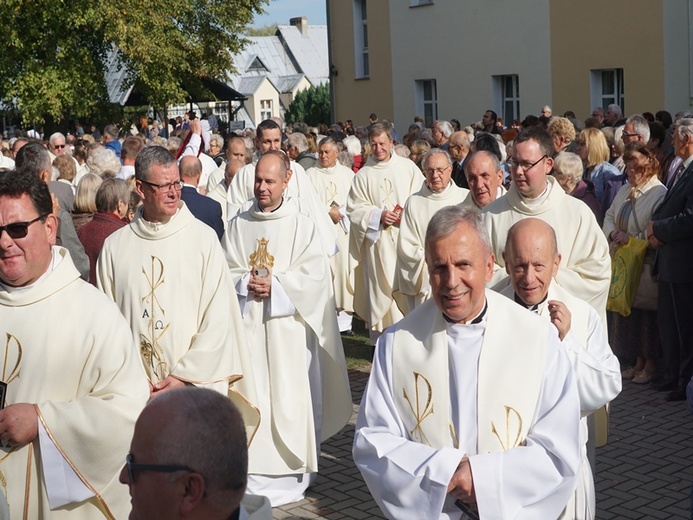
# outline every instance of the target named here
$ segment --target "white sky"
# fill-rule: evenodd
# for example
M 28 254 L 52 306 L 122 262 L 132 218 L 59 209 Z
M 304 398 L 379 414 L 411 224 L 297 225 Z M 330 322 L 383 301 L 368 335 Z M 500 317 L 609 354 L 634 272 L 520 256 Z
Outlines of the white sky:
M 256 17 L 252 26 L 257 28 L 275 23 L 288 25 L 290 18 L 302 16 L 307 16 L 309 25 L 326 25 L 326 0 L 271 0 L 265 6 L 266 14 Z

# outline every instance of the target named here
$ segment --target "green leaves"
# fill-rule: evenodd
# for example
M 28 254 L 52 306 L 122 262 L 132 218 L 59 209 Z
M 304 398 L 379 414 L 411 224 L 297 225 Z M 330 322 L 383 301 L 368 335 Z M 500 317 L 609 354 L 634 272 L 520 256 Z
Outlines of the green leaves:
M 24 124 L 41 123 L 49 116 L 57 121 L 69 117 L 78 117 L 90 114 L 98 104 L 107 102 L 107 88 L 104 75 L 106 58 L 113 47 L 117 49 L 128 72 L 127 89 L 136 80 L 139 89 L 154 107 L 185 101 L 184 84 L 199 84 L 202 77 L 222 78 L 233 69 L 233 55 L 240 51 L 244 42 L 242 34 L 268 0 L 120 0 L 116 2 L 69 2 L 65 0 L 1 0 L 0 5 L 0 24 L 5 30 L 3 35 L 4 47 L 0 55 L 0 101 L 20 108 Z
M 330 92 L 328 84 L 322 84 L 317 87 L 311 87 L 302 91 L 298 92 L 289 106 L 285 114 L 285 119 L 288 124 L 292 124 L 299 121 L 304 122 L 310 126 L 316 126 L 321 123 L 329 124 L 331 116 L 330 111 Z

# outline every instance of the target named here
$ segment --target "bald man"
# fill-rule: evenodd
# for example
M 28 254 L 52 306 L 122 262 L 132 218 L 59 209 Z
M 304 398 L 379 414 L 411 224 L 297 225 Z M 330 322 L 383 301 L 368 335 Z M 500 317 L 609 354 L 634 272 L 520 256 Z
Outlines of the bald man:
M 198 190 L 199 181 L 202 174 L 202 165 L 198 157 L 188 155 L 181 158 L 179 163 L 180 177 L 184 184 L 181 193 L 181 199 L 188 207 L 193 215 L 199 220 L 210 226 L 221 240 L 225 228 L 222 213 L 221 205 L 216 201 L 199 193 Z
M 510 228 L 503 256 L 511 284 L 501 292 L 520 305 L 550 321 L 556 328 L 576 374 L 581 413 L 580 429 L 581 461 L 580 476 L 577 487 L 560 518 L 565 519 L 595 519 L 595 497 L 594 484 L 586 449 L 588 434 L 587 417 L 614 399 L 621 392 L 621 382 L 619 362 L 609 346 L 599 314 L 585 301 L 571 295 L 554 280 L 561 260 L 561 255 L 558 250 L 555 231 L 547 222 L 536 218 L 527 218 L 516 223 Z

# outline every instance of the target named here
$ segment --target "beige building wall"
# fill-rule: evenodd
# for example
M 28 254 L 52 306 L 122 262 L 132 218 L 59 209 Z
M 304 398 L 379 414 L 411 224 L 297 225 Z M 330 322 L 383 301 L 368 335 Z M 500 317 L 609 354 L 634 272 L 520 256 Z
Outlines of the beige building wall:
M 412 7 L 413 0 L 400 0 L 391 3 L 391 19 L 393 66 L 393 93 L 397 128 L 404 132 L 416 113 L 416 91 L 415 84 L 417 80 L 436 79 L 439 119 L 458 118 L 463 125 L 480 120 L 485 109 L 494 109 L 500 114 L 502 110 L 494 90 L 493 76 L 517 74 L 519 78 L 520 115 L 539 114 L 542 106 L 551 101 L 552 92 L 550 74 L 549 0 L 493 0 L 476 0 L 454 1 L 434 0 L 432 4 Z
M 269 80 L 266 77 L 252 96 L 248 96 L 248 101 L 245 102 L 245 106 L 253 119 L 255 125 L 259 124 L 264 118 L 261 117 L 261 101 L 266 100 L 272 100 L 272 116 L 277 116 L 282 117 L 283 113 L 279 101 L 279 93 Z
M 367 0 L 367 16 L 368 24 L 370 73 L 368 79 L 356 79 L 354 28 L 354 0 L 328 0 L 329 26 L 330 24 L 329 42 L 332 70 L 332 83 L 334 102 L 334 116 L 336 121 L 353 120 L 356 126 L 369 124 L 368 115 L 375 111 L 381 119 L 392 119 L 394 115 L 393 107 L 389 4 L 389 0 Z

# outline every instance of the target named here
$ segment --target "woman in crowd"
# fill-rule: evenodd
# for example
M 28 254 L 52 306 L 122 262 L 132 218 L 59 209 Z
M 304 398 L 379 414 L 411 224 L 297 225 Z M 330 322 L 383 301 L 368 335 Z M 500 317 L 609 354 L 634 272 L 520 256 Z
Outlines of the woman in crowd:
M 554 176 L 566 193 L 583 201 L 591 209 L 598 221 L 600 220 L 600 204 L 595 195 L 594 190 L 594 185 L 589 181 L 583 180 L 583 166 L 580 157 L 574 153 L 564 151 L 559 153 L 555 158 L 554 163 Z
M 594 128 L 587 128 L 581 132 L 576 140 L 577 152 L 583 163 L 584 168 L 583 179 L 591 181 L 595 188 L 595 195 L 600 203 L 602 210 L 599 220 L 601 223 L 604 212 L 610 207 L 610 200 L 604 200 L 615 195 L 616 190 L 611 190 L 610 183 L 614 178 L 620 176 L 621 172 L 609 162 L 610 152 L 606 139 L 602 131 Z
M 640 384 L 649 383 L 657 369 L 657 360 L 661 354 L 661 350 L 657 320 L 657 284 L 652 279 L 651 269 L 655 251 L 649 246 L 640 282 L 631 313 L 628 317 L 612 312 L 609 333 L 611 347 L 626 368 L 621 372 L 624 378 Z M 666 194 L 666 189 L 657 177 L 659 166 L 657 159 L 644 142 L 634 142 L 627 145 L 624 158 L 628 183 L 622 186 L 606 214 L 603 229 L 613 250 L 627 243 L 630 237 L 646 239 L 646 225 Z
M 78 185 L 74 201 L 72 216 L 74 226 L 77 231 L 85 224 L 93 219 L 93 216 L 96 211 L 96 203 L 95 201 L 96 193 L 103 181 L 101 177 L 92 173 L 88 173 L 83 176 Z
M 431 148 L 429 142 L 423 139 L 418 139 L 413 142 L 410 148 L 411 153 L 409 158 L 423 171 L 421 161 L 425 155 Z

